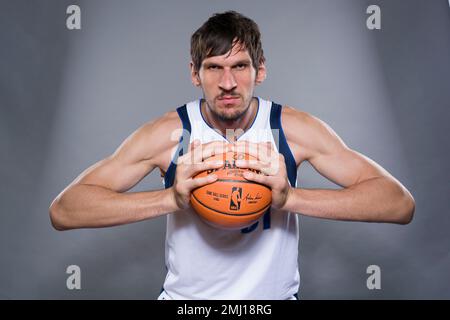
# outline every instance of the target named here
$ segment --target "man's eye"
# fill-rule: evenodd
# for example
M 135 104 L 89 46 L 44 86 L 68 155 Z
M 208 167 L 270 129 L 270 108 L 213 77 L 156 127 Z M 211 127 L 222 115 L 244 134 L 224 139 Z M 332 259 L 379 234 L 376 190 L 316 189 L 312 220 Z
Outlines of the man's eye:
M 235 69 L 240 70 L 241 70 L 245 69 L 247 65 L 245 64 L 239 64 L 235 66 Z
M 207 68 L 210 70 L 217 70 L 219 67 L 215 65 L 212 65 Z

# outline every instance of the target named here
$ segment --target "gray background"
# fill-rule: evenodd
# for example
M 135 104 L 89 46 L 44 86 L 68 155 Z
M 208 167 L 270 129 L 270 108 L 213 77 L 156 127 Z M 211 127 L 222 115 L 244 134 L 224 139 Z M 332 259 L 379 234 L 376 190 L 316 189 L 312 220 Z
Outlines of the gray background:
M 301 297 L 308 299 L 385 299 L 450 298 L 450 242 L 448 121 L 450 94 L 450 32 L 449 5 L 447 1 L 356 1 L 176 1 L 12 1 L 0 1 L 0 179 L 0 299 L 156 298 L 165 276 L 164 259 L 165 218 L 112 228 L 58 232 L 52 229 L 48 216 L 48 207 L 52 199 L 85 168 L 112 153 L 122 141 L 140 125 L 202 94 L 189 83 L 189 36 L 213 13 L 234 9 L 254 19 L 261 27 L 269 77 L 256 91 L 257 95 L 309 112 L 327 122 L 349 146 L 377 161 L 401 181 L 417 199 L 414 222 L 407 226 L 331 221 L 302 217 L 300 245 Z M 299 170 L 299 186 L 310 188 L 337 188 L 304 163 Z M 66 7 L 74 3 L 81 5 L 83 30 L 70 31 L 65 28 Z M 70 291 L 66 288 L 66 267 L 72 264 L 80 265 L 82 272 L 82 289 Z M 366 28 L 366 7 L 378 3 L 382 12 L 382 29 L 371 31 Z M 380 265 L 382 274 L 381 290 L 368 290 L 366 268 L 372 264 Z M 162 188 L 157 169 L 142 181 L 133 191 Z

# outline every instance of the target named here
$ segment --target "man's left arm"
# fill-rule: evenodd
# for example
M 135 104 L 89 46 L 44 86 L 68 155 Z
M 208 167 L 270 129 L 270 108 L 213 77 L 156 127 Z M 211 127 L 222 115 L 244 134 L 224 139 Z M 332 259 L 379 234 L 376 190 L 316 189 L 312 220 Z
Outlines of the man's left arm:
M 284 130 L 288 132 L 294 132 L 298 134 L 288 134 L 288 141 L 297 146 L 300 153 L 319 173 L 344 188 L 338 190 L 291 188 L 285 204 L 281 209 L 310 216 L 329 219 L 374 222 L 386 222 L 404 224 L 409 223 L 412 219 L 415 207 L 414 199 L 408 190 L 386 170 L 369 158 L 349 148 L 327 124 L 311 115 L 291 108 L 288 112 L 284 113 L 285 119 L 283 126 L 296 130 Z
M 296 188 L 291 186 L 288 179 L 284 156 L 274 151 L 271 143 L 261 143 L 257 144 L 246 141 L 236 142 L 234 148 L 247 152 L 258 159 L 247 161 L 236 161 L 236 165 L 257 170 L 263 174 L 244 173 L 245 178 L 269 186 L 272 191 L 272 208 L 299 213 L 309 216 L 328 219 L 373 222 L 386 222 L 404 224 L 409 223 L 412 219 L 415 207 L 414 199 L 408 190 L 386 170 L 369 158 L 349 148 L 327 124 L 315 117 L 285 106 L 282 118 L 284 131 L 297 163 L 307 160 L 324 177 L 344 188 L 336 190 L 328 189 L 312 189 Z

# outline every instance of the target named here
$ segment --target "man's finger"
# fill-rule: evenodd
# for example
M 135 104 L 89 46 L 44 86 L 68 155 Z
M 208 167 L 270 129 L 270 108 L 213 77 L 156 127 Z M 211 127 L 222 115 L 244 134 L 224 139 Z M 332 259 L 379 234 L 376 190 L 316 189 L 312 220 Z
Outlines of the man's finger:
M 271 187 L 271 179 L 273 179 L 273 177 L 263 175 L 252 172 L 246 171 L 243 175 L 246 180 L 252 181 Z
M 235 163 L 237 167 L 251 169 L 259 171 L 263 174 L 268 175 L 276 175 L 278 172 L 278 168 L 279 166 L 277 162 L 274 162 L 270 163 L 254 160 L 237 160 Z
M 199 187 L 212 183 L 216 181 L 218 177 L 214 174 L 211 174 L 204 177 L 194 178 L 188 181 L 188 187 L 191 191 Z
M 200 145 L 194 148 L 191 159 L 192 163 L 196 164 L 199 163 L 212 156 L 220 154 L 227 152 L 228 147 L 228 143 L 223 141 L 214 141 L 204 144 Z
M 187 175 L 190 177 L 194 176 L 199 173 L 208 170 L 223 168 L 224 164 L 224 160 L 218 160 L 216 161 L 204 161 L 200 163 L 196 164 L 192 164 L 188 166 L 188 170 Z

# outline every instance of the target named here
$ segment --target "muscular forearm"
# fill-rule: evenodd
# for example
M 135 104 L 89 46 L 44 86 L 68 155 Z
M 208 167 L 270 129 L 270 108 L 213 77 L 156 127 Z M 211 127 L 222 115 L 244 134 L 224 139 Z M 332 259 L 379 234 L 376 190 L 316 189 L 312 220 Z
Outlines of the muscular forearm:
M 367 180 L 347 188 L 338 190 L 318 189 L 291 189 L 291 194 L 288 198 L 287 202 L 283 209 L 288 211 L 295 212 L 310 216 L 329 219 L 374 222 L 387 222 L 405 224 L 411 221 L 414 210 L 414 201 L 410 193 L 401 185 L 388 178 L 381 177 Z
M 72 186 L 55 199 L 51 205 L 50 210 L 50 216 L 54 227 L 59 230 L 64 230 L 78 228 L 90 228 L 105 227 L 126 224 L 156 217 L 172 212 L 176 210 L 176 206 L 170 189 L 132 193 L 118 193 L 103 187 L 91 185 L 77 184 Z

